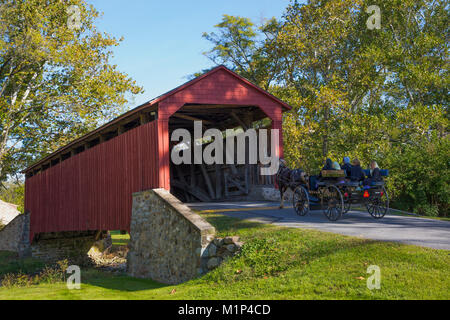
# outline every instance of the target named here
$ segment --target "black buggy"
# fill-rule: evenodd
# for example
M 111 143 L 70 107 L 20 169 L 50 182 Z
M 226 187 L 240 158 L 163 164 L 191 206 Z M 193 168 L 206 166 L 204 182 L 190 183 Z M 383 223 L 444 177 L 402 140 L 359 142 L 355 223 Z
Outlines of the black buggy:
M 306 179 L 291 182 L 291 189 L 294 190 L 293 195 L 293 206 L 296 213 L 301 216 L 305 216 L 310 210 L 310 206 L 321 207 L 325 216 L 331 221 L 337 221 L 350 210 L 352 204 L 361 205 L 365 206 L 370 215 L 376 219 L 380 219 L 384 217 L 389 208 L 389 200 L 384 181 L 377 182 L 373 182 L 368 185 L 363 185 L 359 182 L 353 182 L 346 179 L 344 170 L 323 170 L 320 177 L 315 176 L 311 176 Z M 381 170 L 381 176 L 384 177 L 388 176 L 388 170 Z M 364 174 L 368 175 L 367 170 Z

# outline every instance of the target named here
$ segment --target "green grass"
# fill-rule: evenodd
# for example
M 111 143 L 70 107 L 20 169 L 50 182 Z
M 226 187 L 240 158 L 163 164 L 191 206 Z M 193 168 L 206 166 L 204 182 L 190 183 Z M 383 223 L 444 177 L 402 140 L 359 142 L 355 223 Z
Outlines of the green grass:
M 123 235 L 119 232 L 121 231 L 112 231 L 110 232 L 112 240 L 112 245 L 115 246 L 123 246 L 128 244 L 130 238 L 128 233 Z
M 448 217 L 435 217 L 429 216 L 415 215 L 407 214 L 399 212 L 395 212 L 391 211 L 389 214 L 391 215 L 402 216 L 418 218 L 424 219 L 428 219 L 444 221 L 450 221 L 450 218 Z
M 401 216 L 417 218 L 428 219 L 444 221 L 450 221 L 450 217 L 437 217 L 420 215 L 410 214 L 404 213 L 400 211 L 396 211 L 396 209 L 391 209 L 393 210 L 389 210 L 389 215 Z M 351 210 L 355 210 L 363 212 L 367 212 L 367 210 L 365 207 L 359 206 L 352 206 Z
M 30 258 L 24 259 L 17 259 L 17 255 L 12 253 L 6 252 L 0 252 L 0 279 L 5 275 L 9 273 L 16 273 L 33 274 L 38 272 L 44 268 L 45 264 L 41 261 L 37 259 Z
M 217 228 L 220 236 L 239 235 L 246 244 L 241 255 L 227 261 L 217 269 L 202 277 L 180 285 L 163 285 L 150 280 L 145 280 L 93 270 L 85 270 L 82 274 L 82 290 L 68 290 L 64 284 L 45 284 L 23 288 L 0 288 L 0 299 L 450 299 L 450 251 L 430 249 L 394 243 L 374 241 L 311 230 L 292 229 L 239 220 L 216 214 L 203 215 Z M 381 269 L 381 290 L 370 291 L 366 286 L 367 270 L 368 265 L 378 265 Z M 112 242 L 123 245 L 128 238 L 114 232 Z

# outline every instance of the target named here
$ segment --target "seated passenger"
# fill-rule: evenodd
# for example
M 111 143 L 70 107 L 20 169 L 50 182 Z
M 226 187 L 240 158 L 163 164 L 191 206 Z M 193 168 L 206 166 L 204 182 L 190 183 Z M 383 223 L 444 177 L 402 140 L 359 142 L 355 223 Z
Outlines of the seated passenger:
M 336 161 L 332 163 L 332 170 L 341 170 L 341 168 L 338 162 L 336 162 Z
M 343 165 L 341 167 L 342 170 L 345 170 L 347 178 L 351 176 L 351 169 L 352 167 L 350 163 L 350 158 L 348 157 L 344 157 L 343 160 Z
M 325 166 L 321 169 L 324 170 L 333 170 L 332 166 L 333 164 L 332 160 L 328 158 L 327 160 L 326 158 L 326 161 Z
M 355 181 L 359 182 L 360 181 L 364 181 L 365 177 L 364 171 L 362 169 L 360 165 L 360 161 L 358 159 L 354 159 L 352 162 L 352 165 L 350 177 L 351 181 Z
M 333 162 L 333 170 L 342 170 L 338 162 Z M 341 177 L 337 177 L 336 181 L 337 180 L 339 182 L 340 182 L 344 183 L 345 181 L 345 177 L 343 176 Z
M 376 161 L 371 161 L 370 166 L 370 172 L 368 178 L 365 182 L 365 185 L 369 185 L 373 182 L 377 182 L 382 181 L 382 179 L 379 167 Z

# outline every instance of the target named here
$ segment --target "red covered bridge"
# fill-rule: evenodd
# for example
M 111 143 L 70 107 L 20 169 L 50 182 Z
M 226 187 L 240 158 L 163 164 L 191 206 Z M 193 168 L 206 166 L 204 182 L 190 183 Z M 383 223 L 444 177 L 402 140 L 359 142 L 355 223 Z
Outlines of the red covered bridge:
M 129 230 L 132 205 L 132 193 L 154 188 L 165 188 L 186 201 L 217 200 L 250 192 L 248 186 L 271 183 L 270 179 L 258 175 L 258 166 L 207 166 L 203 165 L 175 166 L 170 161 L 170 133 L 179 127 L 193 131 L 193 121 L 203 121 L 204 129 L 215 128 L 222 130 L 239 127 L 248 128 L 257 121 L 269 118 L 273 129 L 282 129 L 282 112 L 291 109 L 288 105 L 223 66 L 219 67 L 179 87 L 124 114 L 118 118 L 62 148 L 26 169 L 25 210 L 31 213 L 30 239 L 40 233 L 70 231 L 106 230 Z M 282 155 L 282 134 L 278 154 Z

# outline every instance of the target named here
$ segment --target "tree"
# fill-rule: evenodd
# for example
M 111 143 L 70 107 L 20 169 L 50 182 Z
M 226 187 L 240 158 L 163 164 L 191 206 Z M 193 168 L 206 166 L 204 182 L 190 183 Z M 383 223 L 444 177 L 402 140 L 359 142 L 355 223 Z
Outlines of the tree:
M 209 33 L 204 33 L 203 37 L 209 41 L 214 45 L 212 49 L 204 54 L 217 65 L 225 65 L 267 91 L 271 85 L 275 81 L 281 67 L 281 63 L 280 56 L 277 51 L 276 41 L 280 27 L 280 25 L 275 18 L 266 21 L 257 27 L 247 18 L 224 15 L 222 21 L 214 27 L 220 30 L 218 34 L 213 32 Z
M 108 63 L 112 54 L 111 47 L 119 45 L 119 40 L 97 30 L 94 23 L 99 14 L 94 8 L 83 0 L 60 1 L 56 0 L 0 0 L 0 173 L 0 181 L 5 180 L 8 175 L 16 172 L 37 158 L 47 154 L 77 137 L 91 130 L 99 124 L 119 113 L 127 102 L 127 93 L 137 94 L 143 91 L 131 78 L 117 70 L 116 66 Z
M 449 199 L 445 191 L 449 183 L 436 180 L 448 177 L 448 148 L 449 132 L 448 89 L 449 85 L 448 62 L 448 26 L 449 14 L 447 2 L 442 0 L 371 1 L 367 0 L 317 0 L 302 4 L 292 0 L 281 20 L 277 22 L 276 38 L 269 40 L 254 28 L 249 32 L 250 21 L 242 25 L 239 19 L 228 19 L 224 33 L 213 38 L 212 56 L 222 58 L 245 77 L 258 80 L 262 72 L 248 66 L 258 65 L 259 55 L 249 54 L 249 61 L 236 63 L 229 57 L 241 34 L 251 41 L 246 52 L 256 52 L 270 43 L 272 53 L 278 56 L 272 62 L 277 68 L 268 90 L 294 107 L 292 111 L 285 114 L 283 124 L 285 140 L 290 142 L 284 148 L 285 158 L 291 166 L 304 168 L 311 173 L 317 173 L 325 157 L 341 160 L 343 156 L 358 157 L 365 164 L 376 159 L 380 165 L 395 170 L 388 182 L 396 204 L 405 209 L 424 208 L 420 210 L 448 215 Z M 371 14 L 365 11 L 374 4 L 379 6 L 381 15 L 380 29 L 367 28 L 367 22 Z M 433 155 L 436 161 L 427 160 L 426 153 Z M 248 32 L 230 32 L 243 28 Z M 405 165 L 410 157 L 412 164 Z

